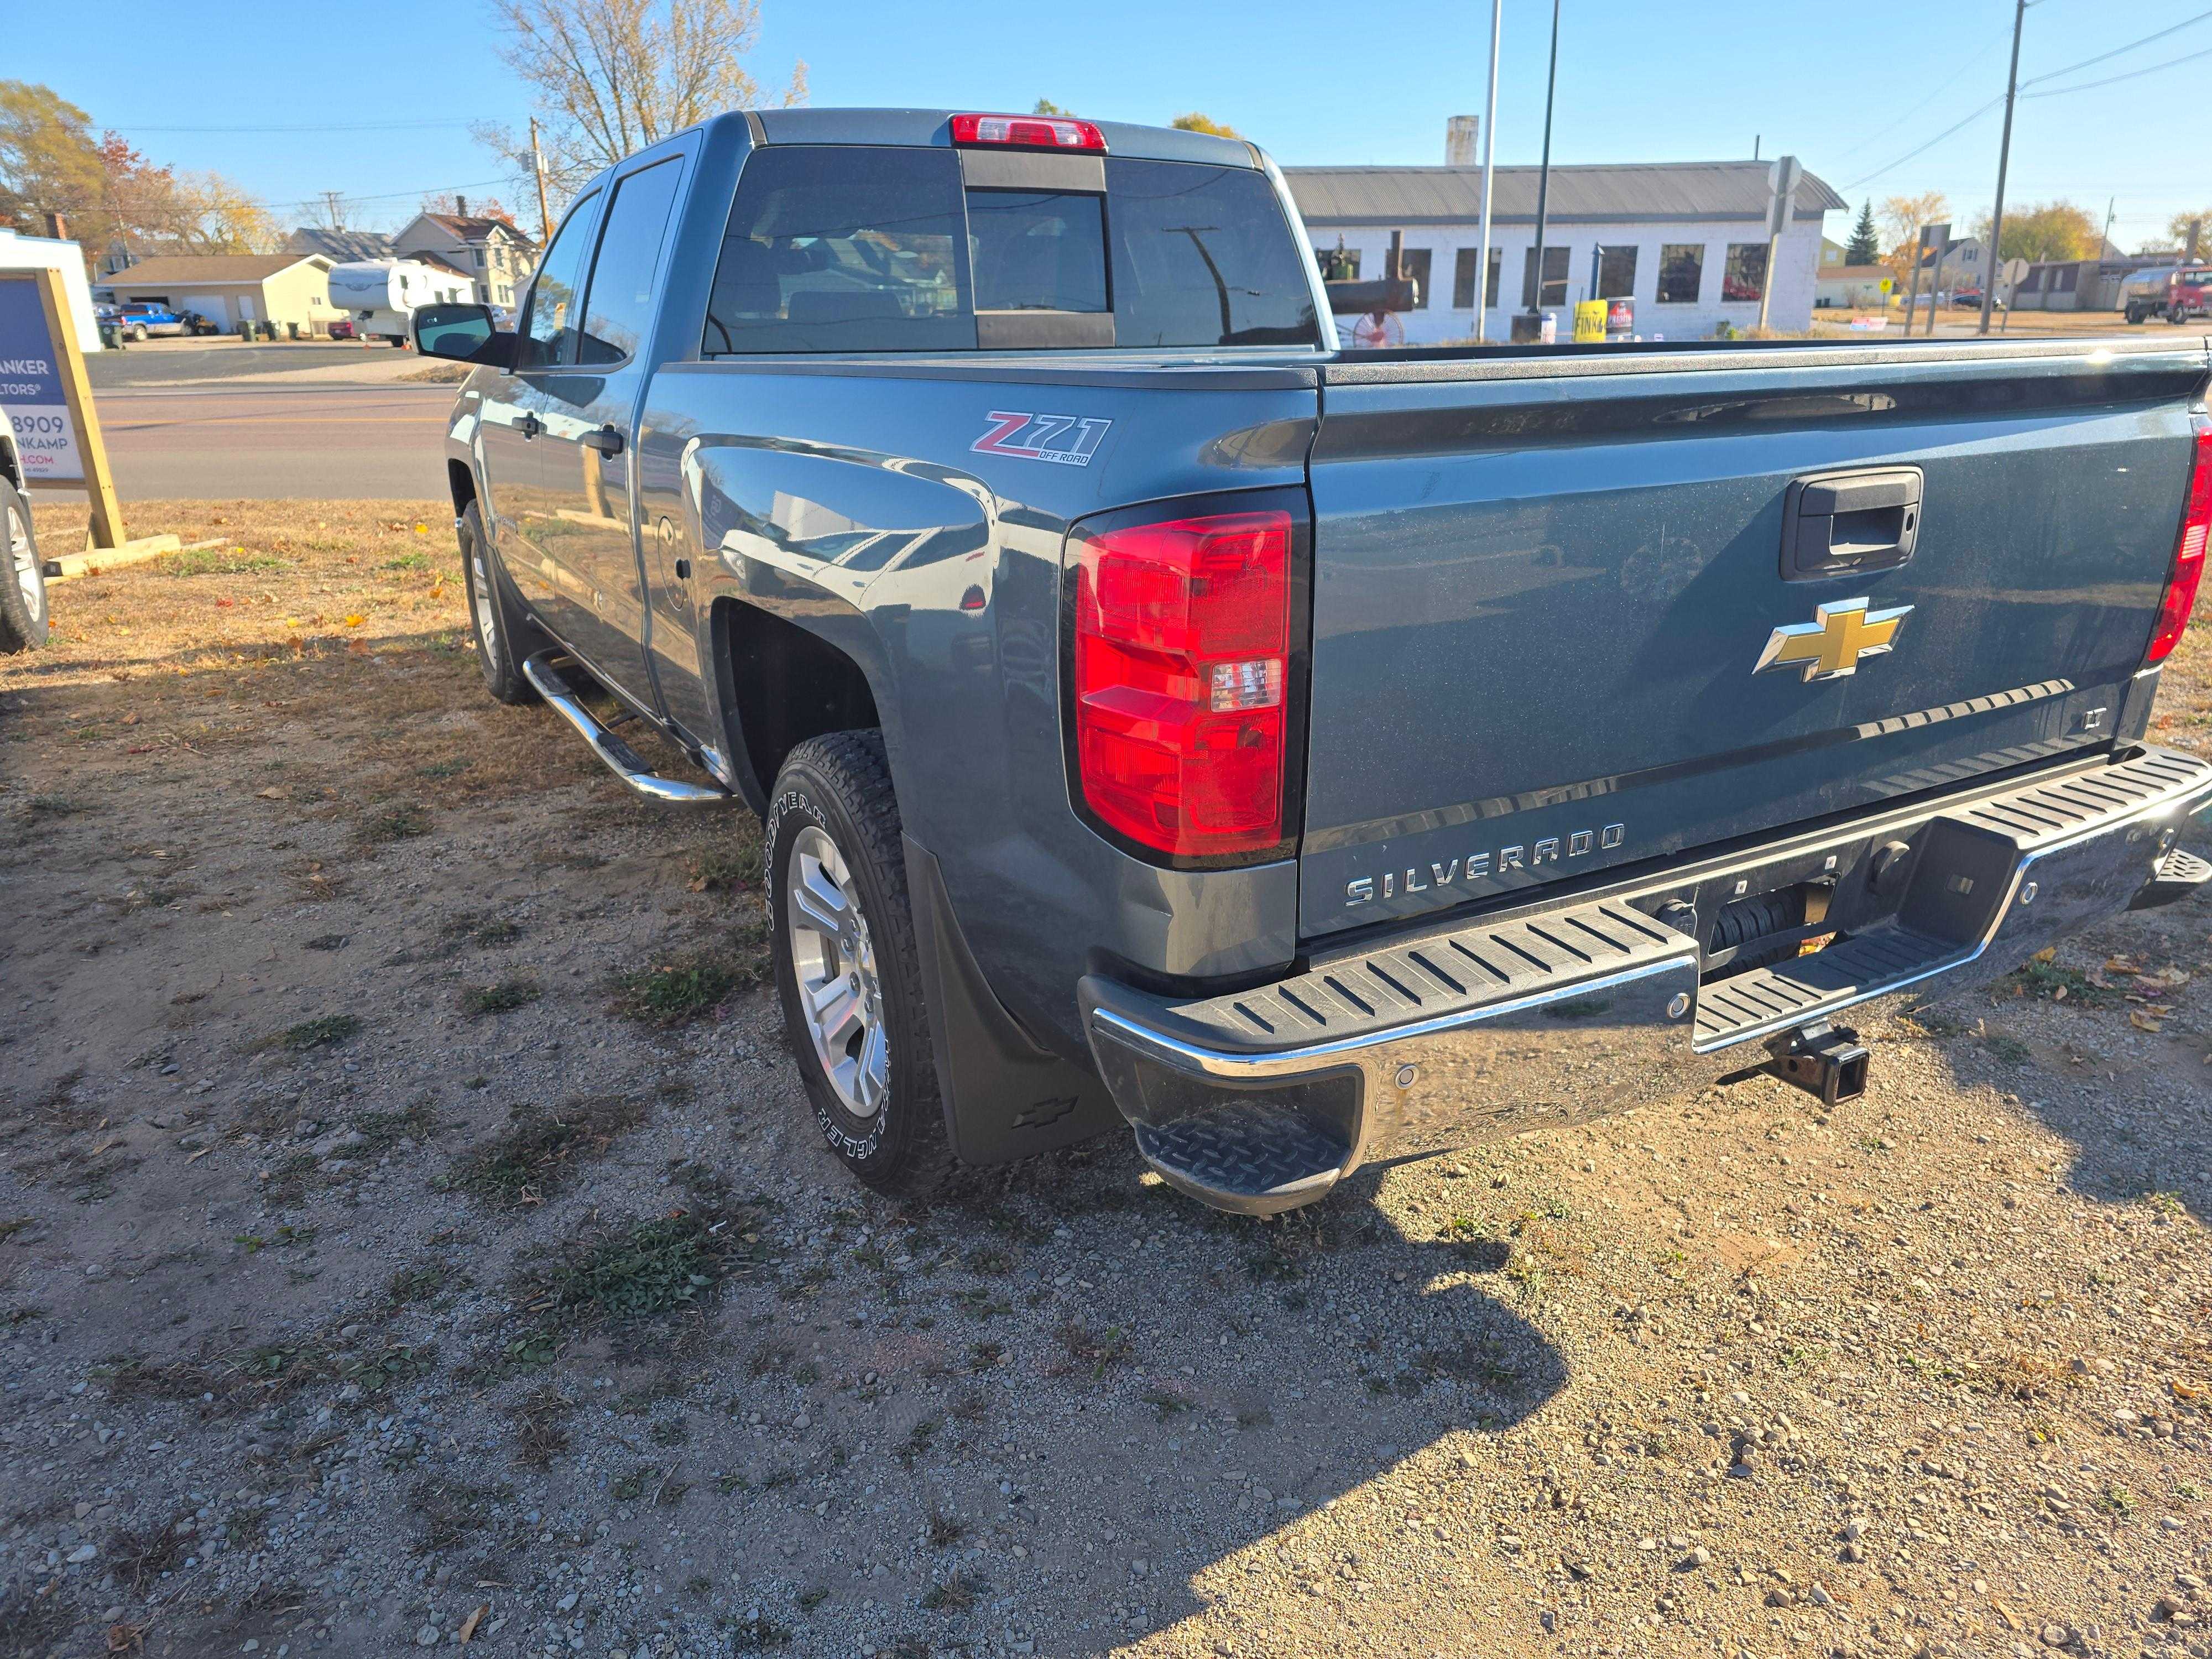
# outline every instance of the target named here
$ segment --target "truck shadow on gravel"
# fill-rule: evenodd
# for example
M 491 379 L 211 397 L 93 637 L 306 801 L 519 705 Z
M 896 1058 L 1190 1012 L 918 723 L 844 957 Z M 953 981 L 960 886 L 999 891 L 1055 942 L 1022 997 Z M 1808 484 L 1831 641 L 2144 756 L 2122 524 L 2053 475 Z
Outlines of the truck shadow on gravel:
M 1097 1521 L 1090 1540 L 1052 1553 L 1079 1566 L 1061 1636 L 1038 1651 L 1098 1653 L 1203 1613 L 1236 1624 L 1245 1574 L 1297 1581 L 1326 1623 L 1370 1592 L 1379 1559 L 1322 1541 L 1348 1518 L 1321 1511 L 1383 1504 L 1377 1481 L 1413 1461 L 1433 1463 L 1441 1486 L 1453 1439 L 1498 1437 L 1540 1409 L 1567 1384 L 1566 1357 L 1515 1308 L 1544 1301 L 1550 1275 L 1577 1273 L 1577 1251 L 1563 1237 L 1564 1206 L 1508 1192 L 1449 1156 L 1427 1161 L 1447 1195 L 1393 1216 L 1379 1200 L 1393 1165 L 1365 1168 L 1323 1204 L 1268 1221 L 1217 1214 L 1159 1194 L 1130 1148 L 1112 1137 L 1009 1183 L 1024 1205 L 1061 1215 L 1075 1249 L 1121 1255 L 1126 1273 L 1091 1322 L 1058 1333 L 1075 1367 L 1047 1364 L 1079 1383 L 1088 1364 L 1104 1398 L 1081 1413 L 1051 1461 L 1067 1464 Z M 1436 1549 L 1490 1553 L 1494 1540 L 1451 1536 L 1461 1507 L 1438 1492 L 1432 1510 L 1394 1483 L 1387 1526 L 1362 1528 L 1376 1539 L 1415 1528 Z M 995 1212 L 988 1206 L 968 1211 L 988 1229 Z

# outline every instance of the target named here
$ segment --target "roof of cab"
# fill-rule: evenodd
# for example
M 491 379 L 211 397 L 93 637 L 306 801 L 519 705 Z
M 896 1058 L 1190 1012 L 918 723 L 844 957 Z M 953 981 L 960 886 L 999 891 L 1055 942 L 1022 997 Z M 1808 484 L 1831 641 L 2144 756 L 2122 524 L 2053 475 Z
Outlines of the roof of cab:
M 951 147 L 950 122 L 953 111 L 935 109 L 848 108 L 800 107 L 758 110 L 722 118 L 741 119 L 750 112 L 770 144 L 842 144 L 927 147 Z M 1252 146 L 1243 142 L 1188 131 L 1102 121 L 1095 122 L 1106 141 L 1108 155 L 1140 159 L 1194 162 L 1252 168 L 1258 165 Z

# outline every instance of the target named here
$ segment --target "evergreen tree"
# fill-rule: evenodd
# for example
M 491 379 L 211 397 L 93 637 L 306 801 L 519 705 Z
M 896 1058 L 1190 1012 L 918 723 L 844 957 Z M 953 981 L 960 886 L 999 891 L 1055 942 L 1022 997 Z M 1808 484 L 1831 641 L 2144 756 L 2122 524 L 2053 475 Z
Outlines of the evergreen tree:
M 1844 263 L 1850 265 L 1872 265 L 1881 260 L 1881 246 L 1869 199 L 1863 204 L 1846 248 Z

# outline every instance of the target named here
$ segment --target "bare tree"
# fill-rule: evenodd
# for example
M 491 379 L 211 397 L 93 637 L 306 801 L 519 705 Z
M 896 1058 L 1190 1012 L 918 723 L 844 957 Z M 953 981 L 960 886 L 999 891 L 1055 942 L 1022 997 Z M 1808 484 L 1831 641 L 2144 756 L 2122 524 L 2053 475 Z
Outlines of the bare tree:
M 759 0 L 493 0 L 494 14 L 507 36 L 502 58 L 529 87 L 541 129 L 549 196 L 564 203 L 591 174 L 634 151 L 719 112 L 775 102 L 787 106 L 805 101 L 806 65 L 799 61 L 784 89 L 769 97 L 742 62 L 757 43 Z M 506 127 L 479 124 L 473 134 L 516 167 L 520 195 L 534 194 L 532 157 L 527 135 Z

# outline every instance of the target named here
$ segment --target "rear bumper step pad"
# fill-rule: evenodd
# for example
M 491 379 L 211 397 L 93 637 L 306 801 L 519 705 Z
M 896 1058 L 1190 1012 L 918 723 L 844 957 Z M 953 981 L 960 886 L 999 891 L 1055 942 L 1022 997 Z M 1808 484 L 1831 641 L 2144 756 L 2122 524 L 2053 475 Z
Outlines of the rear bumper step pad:
M 1094 1056 L 1144 1155 L 1171 1184 L 1225 1209 L 1265 1212 L 1311 1200 L 1372 1157 L 1431 1150 L 1665 1099 L 1746 1066 L 1745 1047 L 1881 998 L 1941 995 L 2006 972 L 2052 940 L 2131 905 L 2169 902 L 2197 889 L 2212 870 L 2175 846 L 2183 819 L 2212 803 L 2212 763 L 2177 751 L 2148 750 L 2118 763 L 1879 817 L 1674 870 L 1604 897 L 1522 916 L 1404 935 L 1261 988 L 1195 1000 L 1161 997 L 1093 975 L 1080 990 Z M 1648 913 L 1686 884 L 1819 860 L 1826 849 L 1866 850 L 1872 832 L 1912 845 L 1911 877 L 1895 915 L 1820 951 L 1702 984 L 1698 939 Z

